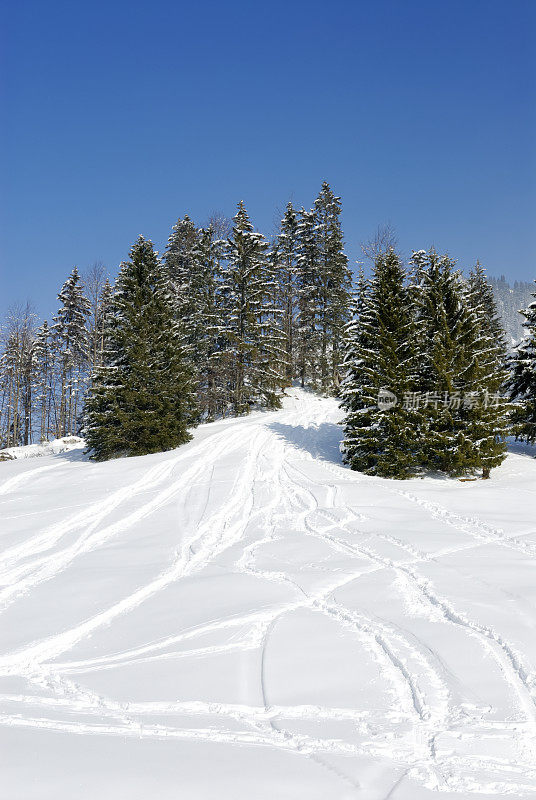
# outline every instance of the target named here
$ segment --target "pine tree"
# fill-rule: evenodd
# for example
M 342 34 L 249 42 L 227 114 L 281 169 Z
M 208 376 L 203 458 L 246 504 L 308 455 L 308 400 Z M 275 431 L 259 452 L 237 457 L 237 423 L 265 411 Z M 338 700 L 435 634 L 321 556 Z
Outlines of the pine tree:
M 535 299 L 522 313 L 525 318 L 523 325 L 526 333 L 525 338 L 517 345 L 511 361 L 512 375 L 508 382 L 511 398 L 515 404 L 512 415 L 513 429 L 516 438 L 532 444 L 536 443 L 536 290 L 533 295 Z
M 455 476 L 470 474 L 480 467 L 489 475 L 489 469 L 502 461 L 504 449 L 501 437 L 504 428 L 504 404 L 494 405 L 495 400 L 490 402 L 491 390 L 499 389 L 503 376 L 500 365 L 500 343 L 495 351 L 490 346 L 494 323 L 494 307 L 490 306 L 482 276 L 474 274 L 471 285 L 467 286 L 449 256 L 439 256 L 433 249 L 428 254 L 420 250 L 411 256 L 415 267 L 413 292 L 417 316 L 417 343 L 419 354 L 418 386 L 424 414 L 421 440 L 422 444 L 421 461 L 425 467 Z
M 271 258 L 279 290 L 280 303 L 282 311 L 282 317 L 286 366 L 285 372 L 286 382 L 290 384 L 295 374 L 296 350 L 296 318 L 297 312 L 299 241 L 299 225 L 297 215 L 291 202 L 288 202 L 284 216 L 281 222 L 280 229 Z
M 217 285 L 221 252 L 221 243 L 215 240 L 212 228 L 196 229 L 189 217 L 185 216 L 184 220 L 178 220 L 169 239 L 164 259 L 170 277 L 175 303 L 175 312 L 182 332 L 185 357 L 190 360 L 197 385 L 197 399 L 201 416 L 212 419 L 216 411 L 218 392 L 213 356 L 218 348 L 217 342 L 220 325 L 219 310 L 217 304 Z
M 299 248 L 297 264 L 298 301 L 297 350 L 297 375 L 303 388 L 307 382 L 313 390 L 319 389 L 319 355 L 320 345 L 317 327 L 317 320 L 319 313 L 320 278 L 319 273 L 319 255 L 316 228 L 315 213 L 301 208 L 298 231 L 299 237 Z
M 420 251 L 413 253 L 412 260 L 415 267 L 413 293 L 417 316 L 419 361 L 418 387 L 420 403 L 423 407 L 424 419 L 421 441 L 422 454 L 421 459 L 424 467 L 453 474 L 462 474 L 465 458 L 472 444 L 465 435 L 465 422 L 463 415 L 464 391 L 465 387 L 464 374 L 467 368 L 466 351 L 464 342 L 471 319 L 464 302 L 461 277 L 454 269 L 454 262 L 446 256 L 440 256 L 433 249 L 428 253 Z
M 221 336 L 222 318 L 218 289 L 221 272 L 221 263 L 223 243 L 215 237 L 214 230 L 210 227 L 198 229 L 197 243 L 192 253 L 193 268 L 197 278 L 197 289 L 195 301 L 196 314 L 192 331 L 194 338 L 189 340 L 194 347 L 194 362 L 196 376 L 198 405 L 202 416 L 208 420 L 213 420 L 223 405 L 223 381 L 219 369 L 218 355 L 223 345 Z
M 234 414 L 238 415 L 247 413 L 251 405 L 258 402 L 264 405 L 273 405 L 278 402 L 274 390 L 278 377 L 276 366 L 272 361 L 274 354 L 266 338 L 267 326 L 273 331 L 270 307 L 268 303 L 272 290 L 266 255 L 268 244 L 261 233 L 255 232 L 242 201 L 234 218 L 233 231 L 225 249 L 225 268 L 223 272 L 221 291 L 224 305 L 222 325 L 222 332 L 226 340 L 226 356 L 229 379 L 229 394 Z
M 102 367 L 97 371 L 85 405 L 86 439 L 95 459 L 102 460 L 123 455 L 138 455 L 171 449 L 185 442 L 190 438 L 187 428 L 193 418 L 193 397 L 191 376 L 185 363 L 179 326 L 174 317 L 174 303 L 169 288 L 168 276 L 150 242 L 140 236 L 132 248 L 129 260 L 121 265 L 114 296 L 112 321 Z
M 340 380 L 340 368 L 342 359 L 341 348 L 344 329 L 349 317 L 351 278 L 343 248 L 343 237 L 340 219 L 341 207 L 340 198 L 335 196 L 328 183 L 324 181 L 319 195 L 314 205 L 315 224 L 319 263 L 318 302 L 318 325 L 320 336 L 320 385 L 323 392 L 337 392 Z
M 76 267 L 75 267 L 58 294 L 61 305 L 53 321 L 52 329 L 54 333 L 58 355 L 60 394 L 57 436 L 62 437 L 77 430 L 77 420 L 81 397 L 87 381 L 87 364 L 89 344 L 89 338 L 86 320 L 90 312 L 90 304 L 84 294 L 80 276 Z
M 337 393 L 340 381 L 340 370 L 342 359 L 342 341 L 346 324 L 349 318 L 351 283 L 351 276 L 343 249 L 343 239 L 340 219 L 341 207 L 340 198 L 335 196 L 328 184 L 324 182 L 320 193 L 315 202 L 313 210 L 308 212 L 302 209 L 298 226 L 299 244 L 299 254 L 297 262 L 298 304 L 298 361 L 297 370 L 303 386 L 307 381 L 312 389 L 328 392 Z
M 344 423 L 345 435 L 343 445 L 344 459 L 352 468 L 371 475 L 406 479 L 415 473 L 419 465 L 419 450 L 418 446 L 420 417 L 418 411 L 404 404 L 405 398 L 414 391 L 416 379 L 415 327 L 409 290 L 405 282 L 405 270 L 393 249 L 377 257 L 372 279 L 368 284 L 361 273 L 358 283 L 354 320 L 348 325 L 344 339 L 346 352 L 344 362 L 347 372 L 342 385 L 342 406 L 347 411 Z
M 506 456 L 506 438 L 508 430 L 509 405 L 502 390 L 507 377 L 506 365 L 507 353 L 504 330 L 497 309 L 492 288 L 481 265 L 478 261 L 469 276 L 466 291 L 466 302 L 474 317 L 473 339 L 474 363 L 469 375 L 473 385 L 469 389 L 477 400 L 473 407 L 468 409 L 468 435 L 473 442 L 472 459 L 478 456 L 478 466 L 482 467 L 483 477 L 488 478 L 492 468 L 500 465 Z

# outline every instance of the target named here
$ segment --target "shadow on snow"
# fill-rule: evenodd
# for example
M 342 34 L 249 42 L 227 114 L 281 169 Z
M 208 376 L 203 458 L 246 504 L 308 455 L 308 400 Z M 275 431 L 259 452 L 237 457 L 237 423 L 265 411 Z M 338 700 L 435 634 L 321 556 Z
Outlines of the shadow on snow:
M 303 427 L 290 425 L 275 422 L 268 425 L 268 428 L 294 446 L 307 452 L 315 458 L 332 462 L 338 465 L 342 465 L 342 458 L 339 448 L 342 437 L 342 430 L 339 425 L 332 423 L 323 423 L 318 426 Z

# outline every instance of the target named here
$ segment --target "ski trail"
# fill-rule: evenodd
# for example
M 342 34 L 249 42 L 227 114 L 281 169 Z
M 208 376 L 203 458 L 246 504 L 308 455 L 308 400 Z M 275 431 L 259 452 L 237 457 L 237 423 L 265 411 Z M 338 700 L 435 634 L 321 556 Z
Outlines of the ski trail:
M 521 734 L 526 738 L 523 744 L 523 749 L 528 751 L 531 758 L 536 758 L 536 680 L 534 674 L 525 667 L 521 657 L 507 641 L 490 627 L 479 624 L 461 612 L 457 612 L 445 598 L 440 597 L 433 587 L 431 582 L 419 575 L 414 568 L 396 563 L 374 552 L 371 548 L 361 544 L 349 544 L 325 532 L 311 528 L 312 534 L 331 542 L 343 550 L 368 557 L 381 567 L 392 570 L 398 577 L 402 587 L 406 586 L 406 594 L 410 605 L 413 601 L 408 589 L 424 600 L 432 611 L 431 621 L 436 621 L 438 611 L 445 622 L 461 628 L 470 636 L 475 637 L 496 662 L 506 682 L 518 698 L 520 706 L 526 717 L 526 725 Z M 351 509 L 347 510 L 358 521 L 360 516 Z M 355 540 L 356 531 L 355 526 L 350 532 Z M 335 524 L 343 528 L 343 524 L 336 520 Z M 329 519 L 329 513 L 320 509 Z M 438 684 L 441 679 L 436 675 Z
M 11 674 L 18 669 L 27 670 L 32 664 L 52 660 L 104 625 L 108 625 L 117 617 L 129 612 L 173 582 L 203 568 L 218 553 L 239 539 L 247 520 L 251 499 L 247 492 L 249 471 L 253 466 L 258 451 L 269 434 L 260 430 L 254 437 L 244 468 L 236 478 L 234 491 L 224 506 L 203 523 L 193 535 L 185 537 L 180 551 L 170 567 L 149 583 L 97 615 L 76 627 L 33 644 L 0 658 L 0 673 Z M 235 512 L 238 516 L 234 524 L 227 519 Z M 199 467 L 194 464 L 191 469 L 196 473 Z M 193 548 L 197 543 L 198 549 L 194 552 Z
M 168 563 L 118 600 L 54 634 L 28 642 L 0 656 L 0 674 L 15 691 L 0 694 L 0 726 L 74 735 L 215 743 L 245 750 L 253 746 L 303 757 L 303 776 L 317 763 L 332 777 L 334 798 L 367 796 L 371 786 L 355 779 L 355 759 L 396 768 L 396 779 L 380 795 L 417 794 L 419 787 L 456 796 L 534 796 L 536 784 L 536 675 L 530 662 L 497 628 L 482 623 L 466 610 L 462 598 L 444 596 L 421 567 L 446 555 L 486 545 L 514 548 L 528 562 L 536 553 L 536 545 L 473 517 L 466 517 L 379 479 L 368 479 L 312 453 L 331 453 L 331 443 L 314 437 L 330 436 L 335 404 L 306 393 L 291 392 L 283 410 L 215 424 L 211 434 L 153 466 L 127 484 L 53 525 L 49 525 L 0 555 L 0 599 L 7 605 L 81 560 L 137 525 L 149 525 L 160 508 L 173 503 L 176 546 L 171 545 Z M 378 706 L 367 709 L 325 704 L 277 704 L 277 685 L 270 666 L 278 656 L 278 625 L 287 615 L 307 610 L 308 625 L 324 617 L 333 622 L 334 636 L 344 636 L 372 661 L 383 696 Z M 151 631 L 123 650 L 121 635 L 113 652 L 89 651 L 90 658 L 69 659 L 69 650 L 107 626 L 112 626 L 175 583 L 184 580 L 183 589 L 214 574 L 245 576 L 280 587 L 272 599 L 257 606 L 247 601 L 229 611 L 210 604 L 208 615 L 193 614 L 191 626 Z M 176 666 L 233 654 L 253 666 L 253 694 L 243 702 L 229 702 L 233 697 L 187 699 L 151 691 L 145 701 L 127 691 L 124 702 L 88 686 L 115 686 L 123 668 L 136 665 L 137 675 L 147 665 L 173 671 Z M 493 679 L 507 690 L 515 715 L 504 719 L 486 718 L 485 702 L 455 704 L 451 688 L 456 679 L 426 640 L 426 627 L 450 626 L 460 636 L 473 638 L 493 666 Z M 412 504 L 428 517 L 442 521 L 471 537 L 469 542 L 428 552 L 376 524 L 366 526 L 385 499 L 400 496 L 399 508 Z M 401 624 L 399 611 L 390 619 L 391 594 L 379 606 L 345 598 L 363 596 L 343 590 L 377 572 L 381 587 L 386 577 L 410 615 L 419 617 L 419 627 Z M 501 602 L 497 588 L 489 583 L 491 602 Z M 271 428 L 273 422 L 283 423 L 287 438 Z M 0 493 L 12 494 L 19 483 L 1 486 Z M 224 490 L 216 485 L 228 467 Z
M 216 441 L 212 440 L 209 454 L 193 463 L 179 478 L 158 492 L 156 496 L 118 521 L 104 528 L 97 529 L 98 523 L 121 503 L 141 493 L 158 487 L 165 479 L 171 475 L 176 466 L 177 458 L 160 465 L 148 475 L 117 493 L 106 509 L 102 509 L 88 527 L 84 529 L 80 537 L 72 542 L 62 550 L 15 568 L 0 573 L 0 580 L 9 585 L 0 592 L 0 610 L 4 609 L 15 599 L 43 581 L 51 578 L 70 565 L 75 558 L 101 546 L 112 537 L 125 531 L 174 499 L 181 490 L 205 472 L 210 459 L 215 463 L 224 450 L 229 453 L 226 440 L 220 436 Z M 245 432 L 234 438 L 231 450 L 239 448 L 248 436 Z M 57 541 L 57 531 L 52 540 Z
M 4 483 L 0 485 L 0 496 L 6 495 L 12 492 L 23 484 L 33 480 L 38 475 L 56 468 L 62 466 L 61 462 L 56 464 L 43 466 L 38 468 L 29 470 L 21 473 L 8 480 Z

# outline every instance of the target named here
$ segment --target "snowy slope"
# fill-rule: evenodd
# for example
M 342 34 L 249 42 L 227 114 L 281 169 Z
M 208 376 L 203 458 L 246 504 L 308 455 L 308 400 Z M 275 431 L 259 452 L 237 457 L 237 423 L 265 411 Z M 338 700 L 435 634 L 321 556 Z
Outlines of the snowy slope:
M 489 481 L 468 483 L 431 479 L 397 482 L 365 477 L 339 466 L 337 404 L 293 389 L 282 410 L 200 427 L 189 444 L 171 453 L 99 464 L 88 462 L 80 450 L 56 456 L 0 464 L 0 798 L 7 800 L 135 800 L 145 798 L 192 800 L 350 800 L 419 800 L 432 797 L 536 797 L 536 459 L 513 453 Z

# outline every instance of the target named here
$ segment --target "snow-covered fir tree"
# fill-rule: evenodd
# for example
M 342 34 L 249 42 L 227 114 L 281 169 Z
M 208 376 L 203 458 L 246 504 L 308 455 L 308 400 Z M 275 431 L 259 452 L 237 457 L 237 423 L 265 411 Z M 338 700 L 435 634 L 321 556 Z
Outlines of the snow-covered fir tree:
M 349 324 L 344 338 L 346 351 L 343 365 L 348 369 L 341 388 L 342 405 L 345 410 L 343 451 L 345 460 L 352 468 L 371 475 L 398 478 L 407 478 L 414 474 L 420 465 L 419 440 L 420 413 L 412 404 L 405 405 L 404 401 L 415 391 L 417 372 L 415 344 L 415 324 L 405 271 L 395 250 L 377 256 L 372 278 L 368 283 L 361 272 L 358 282 L 354 319 Z
M 188 344 L 193 350 L 192 359 L 194 366 L 197 390 L 197 403 L 201 419 L 212 420 L 225 408 L 225 377 L 220 373 L 219 353 L 225 349 L 222 331 L 222 320 L 221 297 L 219 291 L 223 242 L 216 237 L 214 229 L 210 227 L 198 229 L 197 241 L 192 252 L 192 268 L 197 277 L 195 303 L 196 313 L 193 326 L 186 339 Z
M 476 290 L 471 293 L 449 256 L 437 254 L 433 249 L 428 252 L 418 251 L 413 254 L 414 276 L 413 294 L 417 317 L 417 344 L 419 356 L 418 390 L 423 416 L 421 439 L 421 460 L 424 467 L 454 475 L 470 474 L 480 467 L 488 476 L 490 468 L 502 461 L 504 449 L 499 437 L 504 430 L 504 408 L 502 402 L 495 407 L 490 397 L 492 390 L 499 388 L 503 377 L 499 363 L 499 353 L 490 351 L 490 343 L 493 309 L 482 298 L 482 276 L 473 280 L 480 285 L 480 299 Z
M 52 329 L 54 333 L 57 353 L 57 363 L 59 370 L 59 410 L 57 420 L 57 436 L 64 436 L 69 433 L 76 433 L 79 429 L 78 415 L 87 381 L 87 364 L 89 344 L 89 336 L 86 322 L 90 312 L 90 304 L 84 294 L 82 282 L 76 266 L 63 285 L 58 295 L 61 305 L 53 321 Z
M 269 302 L 273 292 L 267 254 L 268 243 L 262 234 L 255 231 L 241 200 L 235 217 L 232 234 L 227 243 L 224 255 L 225 263 L 220 290 L 223 298 L 222 332 L 226 342 L 225 354 L 229 384 L 229 396 L 233 411 L 237 415 L 246 413 L 254 403 L 273 406 L 279 402 L 275 389 L 279 380 L 280 362 L 275 364 L 276 352 L 273 318 Z
M 123 455 L 138 455 L 175 448 L 189 439 L 188 428 L 194 415 L 192 378 L 184 356 L 182 336 L 174 312 L 174 302 L 169 287 L 168 275 L 149 241 L 140 236 L 132 248 L 129 260 L 121 265 L 114 296 L 112 321 L 104 356 L 104 365 L 97 370 L 87 398 L 85 410 L 85 435 L 94 459 L 102 460 Z
M 506 437 L 509 432 L 509 405 L 503 389 L 507 374 L 506 366 L 507 356 L 507 348 L 505 334 L 495 301 L 493 290 L 487 279 L 485 271 L 478 261 L 470 273 L 466 286 L 465 296 L 466 302 L 474 318 L 472 349 L 474 354 L 472 367 L 468 376 L 473 385 L 465 388 L 478 401 L 471 407 L 468 403 L 468 432 L 473 444 L 472 458 L 477 452 L 479 460 L 478 466 L 482 468 L 483 477 L 488 478 L 492 468 L 500 465 L 506 456 Z
M 511 362 L 512 373 L 508 386 L 514 406 L 512 417 L 513 431 L 517 439 L 520 439 L 532 444 L 536 443 L 536 290 L 533 295 L 534 299 L 522 313 L 524 318 L 523 324 L 525 332 L 525 336 L 515 349 Z
M 298 270 L 299 248 L 299 226 L 297 214 L 291 202 L 289 202 L 281 221 L 280 228 L 271 256 L 275 273 L 274 277 L 277 282 L 282 313 L 282 320 L 286 358 L 285 382 L 290 383 L 295 375 L 296 369 L 296 352 L 297 348 L 296 323 L 298 308 Z
M 191 219 L 186 215 L 183 220 L 179 219 L 169 238 L 164 260 L 169 276 L 175 304 L 175 313 L 182 333 L 185 357 L 190 360 L 197 385 L 197 397 L 200 417 L 212 419 L 217 412 L 218 398 L 218 384 L 214 355 L 218 347 L 217 341 L 221 325 L 219 310 L 217 303 L 217 287 L 220 269 L 222 243 L 216 240 L 212 228 L 197 229 Z
M 318 243 L 316 233 L 316 221 L 314 211 L 306 211 L 303 207 L 300 212 L 298 232 L 299 238 L 299 247 L 297 264 L 298 305 L 296 375 L 300 380 L 302 387 L 307 383 L 313 389 L 318 389 L 320 385 L 319 354 L 320 348 L 320 340 L 317 324 L 317 320 L 319 313 L 319 297 L 320 287 Z
M 320 338 L 319 366 L 320 370 L 320 387 L 323 392 L 333 391 L 337 392 L 340 381 L 341 353 L 343 334 L 349 315 L 351 284 L 351 277 L 343 247 L 344 243 L 340 218 L 341 210 L 341 199 L 334 194 L 328 183 L 324 181 L 314 205 L 315 227 L 319 262 L 317 302 L 318 314 L 317 324 Z

